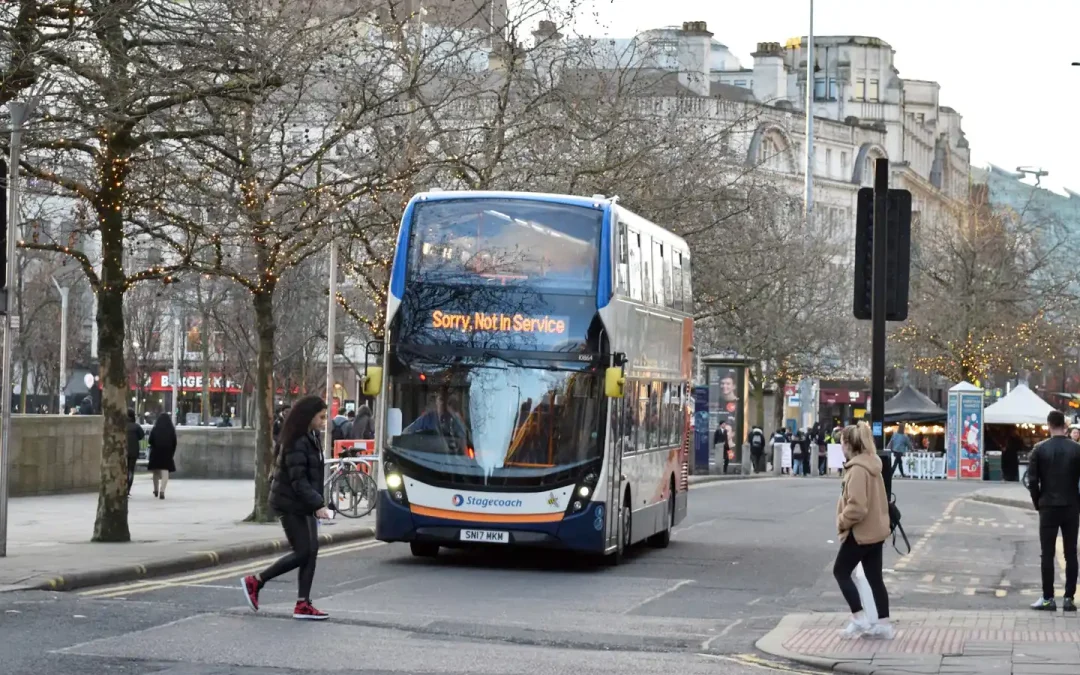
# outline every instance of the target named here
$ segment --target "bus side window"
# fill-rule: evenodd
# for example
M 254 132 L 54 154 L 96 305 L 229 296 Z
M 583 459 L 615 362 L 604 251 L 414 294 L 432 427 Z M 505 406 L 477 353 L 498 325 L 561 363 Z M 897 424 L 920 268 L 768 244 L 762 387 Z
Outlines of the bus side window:
M 663 287 L 665 304 L 669 309 L 674 308 L 675 305 L 672 291 L 673 287 L 672 279 L 673 275 L 673 260 L 676 252 L 669 246 L 668 247 L 663 262 Z M 662 246 L 662 253 L 664 252 Z
M 617 277 L 617 292 L 622 295 L 629 295 L 629 285 L 628 232 L 625 223 L 617 220 L 618 236 L 618 254 Z
M 637 417 L 637 383 L 633 381 L 627 381 L 624 388 L 624 397 L 620 406 L 622 410 L 621 441 L 623 454 L 634 453 L 637 449 L 636 445 Z
M 682 409 L 682 384 L 671 384 L 672 390 L 668 408 L 671 421 L 671 428 L 669 434 L 669 444 L 675 446 L 681 445 L 682 436 L 683 418 L 681 413 Z
M 652 258 L 652 248 L 653 244 L 650 236 L 646 235 L 640 235 L 641 245 L 643 277 L 642 300 L 646 303 L 655 304 L 655 291 L 652 270 L 654 269 Z
M 637 386 L 637 393 L 638 397 L 637 406 L 637 423 L 636 446 L 637 450 L 644 450 L 648 448 L 648 436 L 650 432 L 649 405 L 649 392 L 650 386 L 644 382 L 639 382 Z
M 657 306 L 665 306 L 664 287 L 664 271 L 665 267 L 664 260 L 663 244 L 657 241 L 653 241 L 653 256 L 652 277 L 654 293 L 654 297 L 653 301 Z
M 693 315 L 694 310 L 694 306 L 692 294 L 691 278 L 692 278 L 691 272 L 692 268 L 691 261 L 689 254 L 684 254 L 683 259 L 683 293 L 684 311 Z
M 642 279 L 641 238 L 640 234 L 628 229 L 628 239 L 629 279 L 629 295 L 633 300 L 642 301 Z
M 683 276 L 682 271 L 682 253 L 677 251 L 673 251 L 672 260 L 672 296 L 674 303 L 674 309 L 679 310 L 684 310 L 682 283 Z
M 660 421 L 660 429 L 658 435 L 658 440 L 657 447 L 663 447 L 668 445 L 671 428 L 671 422 L 669 414 L 669 404 L 671 393 L 671 388 L 669 383 L 665 382 L 659 385 L 661 393 L 659 403 L 658 417 Z

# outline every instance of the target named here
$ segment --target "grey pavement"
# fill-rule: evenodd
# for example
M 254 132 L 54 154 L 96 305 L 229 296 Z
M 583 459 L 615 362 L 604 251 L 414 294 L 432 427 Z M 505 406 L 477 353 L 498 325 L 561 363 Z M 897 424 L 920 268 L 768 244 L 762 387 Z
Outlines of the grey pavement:
M 254 488 L 252 480 L 170 480 L 165 501 L 153 498 L 151 477 L 143 473 L 137 477 L 129 504 L 130 543 L 118 544 L 91 543 L 98 494 L 86 493 L 10 499 L 7 558 L 0 558 L 0 590 L 10 590 L 75 579 L 131 571 L 130 577 L 140 570 L 180 560 L 195 563 L 202 557 L 209 566 L 227 550 L 236 554 L 249 547 L 253 553 L 284 538 L 279 524 L 257 524 L 241 522 L 252 510 Z M 373 517 L 352 520 L 341 518 L 322 528 L 336 539 L 370 535 Z
M 1034 510 L 1030 495 L 1026 488 L 1020 483 L 996 483 L 991 486 L 981 489 L 973 498 L 979 501 L 1025 509 Z
M 333 672 L 458 674 L 477 673 L 696 673 L 817 672 L 816 667 L 758 652 L 754 646 L 789 615 L 840 611 L 843 606 L 830 572 L 835 551 L 834 510 L 839 484 L 833 479 L 771 478 L 694 483 L 688 513 L 668 549 L 634 548 L 625 564 L 614 568 L 561 552 L 485 550 L 444 552 L 435 560 L 414 559 L 406 546 L 368 540 L 327 547 L 320 554 L 314 589 L 315 603 L 333 615 L 329 623 L 313 626 L 286 618 L 296 595 L 294 574 L 269 583 L 262 593 L 262 611 L 255 615 L 245 608 L 237 586 L 238 576 L 268 565 L 271 557 L 185 574 L 64 593 L 39 591 L 0 594 L 0 643 L 5 675 L 115 672 L 184 675 L 320 674 Z M 1001 598 L 995 592 L 967 595 L 962 585 L 923 584 L 925 575 L 961 569 L 949 545 L 978 554 L 1002 545 L 1024 558 L 1031 552 L 1021 546 L 1032 513 L 966 500 L 978 485 L 900 480 L 896 486 L 906 526 L 919 551 L 906 562 L 890 550 L 886 559 L 898 611 L 951 609 L 958 606 L 981 611 L 1007 611 L 1028 600 L 1015 592 Z M 1019 586 L 1028 583 L 1037 570 L 1025 568 L 1011 574 Z

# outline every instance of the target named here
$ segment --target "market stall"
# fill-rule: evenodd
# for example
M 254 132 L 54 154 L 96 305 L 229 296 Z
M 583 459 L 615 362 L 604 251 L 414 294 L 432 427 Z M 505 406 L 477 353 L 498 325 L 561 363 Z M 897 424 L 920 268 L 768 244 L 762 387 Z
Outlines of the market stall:
M 907 477 L 926 479 L 944 479 L 946 475 L 944 452 L 944 436 L 947 413 L 928 397 L 909 385 L 905 387 L 885 403 L 884 417 L 886 425 L 886 438 L 896 433 L 902 424 L 912 443 L 913 450 L 904 457 L 904 472 Z
M 984 422 L 987 426 L 986 443 L 987 456 L 992 468 L 987 477 L 992 480 L 997 478 L 993 471 L 995 457 L 1000 459 L 1004 480 L 1017 481 L 1020 473 L 1019 465 L 1026 463 L 1028 454 L 1036 442 L 1046 439 L 1048 431 L 1046 425 L 1047 415 L 1055 409 L 1025 385 L 1021 384 L 1012 389 L 1010 393 L 984 410 Z

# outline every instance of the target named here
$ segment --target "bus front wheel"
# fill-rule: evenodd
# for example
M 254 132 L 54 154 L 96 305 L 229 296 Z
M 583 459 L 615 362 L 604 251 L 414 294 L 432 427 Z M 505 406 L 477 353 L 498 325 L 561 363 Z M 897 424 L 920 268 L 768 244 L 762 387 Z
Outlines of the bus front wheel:
M 619 515 L 620 520 L 619 525 L 618 540 L 616 550 L 608 558 L 608 563 L 614 566 L 622 564 L 625 560 L 625 556 L 630 547 L 631 538 L 632 516 L 629 499 L 627 496 L 624 500 L 622 508 Z
M 414 542 L 410 542 L 410 548 L 412 555 L 416 557 L 433 558 L 437 557 L 439 550 L 439 545 L 427 542 Z

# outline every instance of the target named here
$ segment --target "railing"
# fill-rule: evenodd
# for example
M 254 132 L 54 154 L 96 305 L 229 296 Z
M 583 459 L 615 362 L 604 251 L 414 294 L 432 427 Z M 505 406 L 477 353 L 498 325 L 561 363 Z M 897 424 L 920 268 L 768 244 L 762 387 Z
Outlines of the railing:
M 903 464 L 904 472 L 908 478 L 927 480 L 946 480 L 946 459 L 944 455 L 938 455 L 934 453 L 920 452 L 910 452 L 903 455 Z

